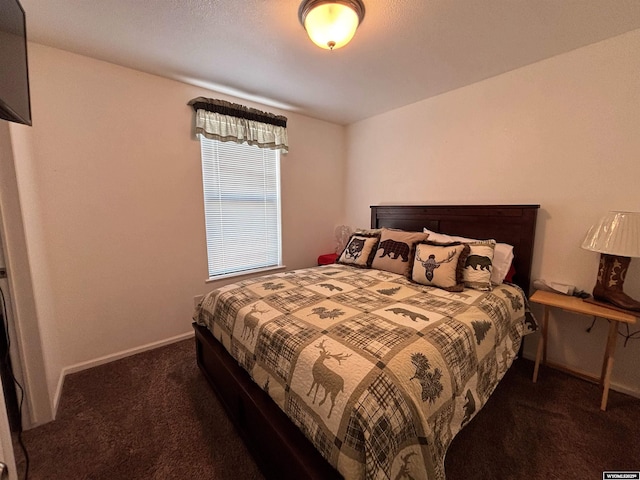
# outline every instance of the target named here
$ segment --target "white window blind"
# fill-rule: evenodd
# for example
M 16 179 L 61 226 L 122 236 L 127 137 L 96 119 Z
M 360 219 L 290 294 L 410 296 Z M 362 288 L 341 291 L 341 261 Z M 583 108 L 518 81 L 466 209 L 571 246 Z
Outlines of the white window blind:
M 209 277 L 213 277 L 277 266 L 281 265 L 280 179 L 280 151 L 250 145 L 213 140 L 200 136 L 203 173 L 203 182 Z

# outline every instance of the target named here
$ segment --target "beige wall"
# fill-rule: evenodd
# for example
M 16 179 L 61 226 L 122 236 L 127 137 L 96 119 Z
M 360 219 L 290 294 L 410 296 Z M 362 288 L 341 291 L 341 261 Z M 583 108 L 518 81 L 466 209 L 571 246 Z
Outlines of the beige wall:
M 311 267 L 319 254 L 331 249 L 335 223 L 342 215 L 342 168 L 345 152 L 344 127 L 236 99 L 210 91 L 32 43 L 29 48 L 33 126 L 29 133 L 13 132 L 15 140 L 25 146 L 15 153 L 15 162 L 32 272 L 49 394 L 55 403 L 60 390 L 62 373 L 191 333 L 192 298 L 215 287 L 205 283 L 207 272 L 199 143 L 192 133 L 192 111 L 186 102 L 195 96 L 225 98 L 289 117 L 290 154 L 282 157 L 283 237 L 283 259 L 288 268 Z
M 594 220 L 611 209 L 640 211 L 640 136 L 637 132 L 640 124 L 640 30 L 636 31 L 356 123 L 348 127 L 348 163 L 346 177 L 346 221 L 355 226 L 367 225 L 369 221 L 368 205 L 390 203 L 403 204 L 540 203 L 533 270 L 533 277 L 573 284 L 590 292 L 595 281 L 598 255 L 579 248 L 585 234 Z M 585 333 L 591 318 L 563 314 L 555 316 L 560 322 L 551 322 L 549 359 L 599 375 L 607 327 L 605 320 L 599 320 L 591 333 Z M 637 366 L 640 350 L 640 340 L 630 340 L 626 349 L 619 342 L 613 375 L 614 387 L 640 396 L 640 371 Z M 628 293 L 640 299 L 640 258 L 632 262 L 625 286 Z M 537 336 L 526 342 L 526 355 L 532 356 Z

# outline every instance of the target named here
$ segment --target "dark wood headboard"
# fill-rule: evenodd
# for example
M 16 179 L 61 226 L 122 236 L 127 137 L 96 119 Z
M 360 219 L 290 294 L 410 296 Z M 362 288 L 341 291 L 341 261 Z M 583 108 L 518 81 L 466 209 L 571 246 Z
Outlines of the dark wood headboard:
M 401 206 L 390 205 L 386 206 L 371 206 L 371 228 L 387 227 L 419 232 L 424 228 L 440 233 L 480 239 L 494 239 L 498 242 L 506 243 L 514 246 L 514 266 L 516 271 L 514 282 L 522 288 L 527 296 L 530 292 L 531 271 L 537 212 L 540 205 L 465 205 Z

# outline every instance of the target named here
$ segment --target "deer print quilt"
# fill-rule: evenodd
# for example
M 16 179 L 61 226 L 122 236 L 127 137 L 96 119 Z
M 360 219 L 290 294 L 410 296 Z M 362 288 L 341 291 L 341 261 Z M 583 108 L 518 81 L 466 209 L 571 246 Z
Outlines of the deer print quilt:
M 345 479 L 444 479 L 444 456 L 452 439 L 482 408 L 516 355 L 523 335 L 536 329 L 534 319 L 527 313 L 526 300 L 519 288 L 503 284 L 490 292 L 471 290 L 452 292 L 416 284 L 401 275 L 374 269 L 366 270 L 336 264 L 255 278 L 226 286 L 209 293 L 195 311 L 194 321 L 206 326 L 250 375 L 263 388 Z

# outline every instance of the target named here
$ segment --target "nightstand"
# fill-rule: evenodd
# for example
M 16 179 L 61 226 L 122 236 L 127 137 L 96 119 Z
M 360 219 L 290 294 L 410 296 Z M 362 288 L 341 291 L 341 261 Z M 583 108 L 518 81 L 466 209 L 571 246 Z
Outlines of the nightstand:
M 530 298 L 530 302 L 544 305 L 544 313 L 536 356 L 533 377 L 533 382 L 537 381 L 540 362 L 546 365 L 548 333 L 549 312 L 551 308 L 558 308 L 568 312 L 607 319 L 610 323 L 609 327 L 608 338 L 604 355 L 602 370 L 600 378 L 593 377 L 558 365 L 550 365 L 578 376 L 598 383 L 604 388 L 601 403 L 601 410 L 606 410 L 610 383 L 610 379 L 613 366 L 619 323 L 636 324 L 636 317 L 630 314 L 586 302 L 579 298 L 545 291 L 536 291 Z

